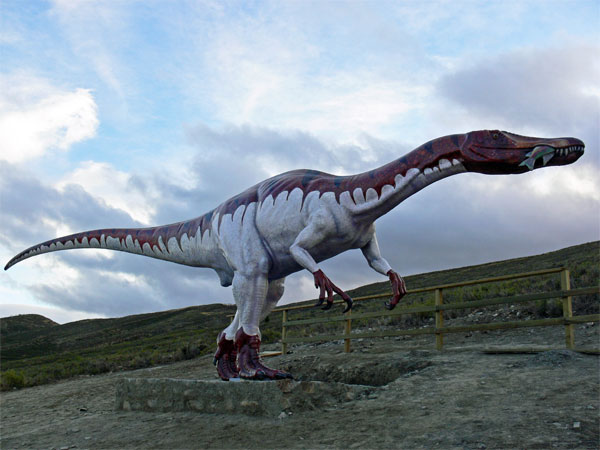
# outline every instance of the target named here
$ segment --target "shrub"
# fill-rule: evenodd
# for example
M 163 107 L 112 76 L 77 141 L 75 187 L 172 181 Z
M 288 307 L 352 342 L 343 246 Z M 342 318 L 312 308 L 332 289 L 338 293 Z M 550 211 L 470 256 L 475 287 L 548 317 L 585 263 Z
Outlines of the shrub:
M 181 354 L 180 359 L 188 360 L 196 357 L 200 355 L 202 351 L 206 348 L 206 345 L 202 344 L 201 343 L 197 345 L 193 343 L 189 342 L 184 346 L 180 349 Z
M 105 373 L 110 371 L 111 369 L 110 365 L 108 361 L 104 359 L 97 359 L 95 360 L 91 360 L 87 362 L 85 369 L 83 372 L 91 375 L 95 375 Z
M 2 373 L 1 380 L 1 386 L 3 390 L 7 390 L 17 388 L 23 388 L 25 385 L 25 378 L 23 373 L 11 369 Z
M 544 299 L 536 302 L 535 308 L 529 308 L 531 313 L 532 312 L 534 313 L 539 317 L 559 317 L 563 315 L 562 302 L 558 300 L 548 300 Z
M 135 369 L 139 369 L 149 367 L 152 365 L 150 359 L 148 358 L 144 355 L 140 355 L 136 357 L 135 357 L 132 362 L 131 367 Z

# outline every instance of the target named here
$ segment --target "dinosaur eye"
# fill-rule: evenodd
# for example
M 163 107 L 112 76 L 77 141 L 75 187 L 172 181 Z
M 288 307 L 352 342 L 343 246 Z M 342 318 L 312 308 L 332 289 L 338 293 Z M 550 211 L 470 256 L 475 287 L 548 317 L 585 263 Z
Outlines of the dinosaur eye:
M 498 133 L 493 133 L 492 136 L 495 141 L 498 137 L 499 136 Z

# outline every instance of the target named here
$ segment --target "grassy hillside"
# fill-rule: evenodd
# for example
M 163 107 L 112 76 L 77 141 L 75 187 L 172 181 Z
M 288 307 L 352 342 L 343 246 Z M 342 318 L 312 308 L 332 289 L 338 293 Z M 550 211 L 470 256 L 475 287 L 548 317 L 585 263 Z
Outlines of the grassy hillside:
M 146 367 L 190 358 L 211 352 L 217 333 L 228 324 L 227 315 L 235 313 L 234 305 L 215 304 L 111 319 L 95 319 L 79 321 L 44 329 L 20 331 L 3 336 L 0 358 L 3 373 L 11 371 L 9 377 L 17 377 L 16 385 L 34 385 L 81 374 L 94 374 L 117 370 Z M 7 384 L 3 376 L 3 386 Z
M 213 304 L 174 310 L 110 319 L 86 320 L 59 325 L 41 316 L 28 315 L 1 319 L 2 341 L 0 356 L 3 389 L 39 384 L 76 375 L 144 367 L 176 361 L 214 352 L 216 335 L 230 322 L 227 316 L 235 313 L 234 305 Z M 508 274 L 558 267 L 568 267 L 571 271 L 571 287 L 597 286 L 600 282 L 600 240 L 539 255 L 405 277 L 409 289 Z M 559 288 L 558 274 L 539 277 L 456 289 L 444 293 L 444 302 L 475 300 L 492 297 L 514 295 Z M 262 327 L 263 342 L 276 342 L 281 336 L 281 314 L 274 314 Z M 578 297 L 574 305 L 575 315 L 598 312 L 598 296 Z M 389 283 L 373 283 L 348 292 L 353 297 L 389 292 Z M 529 306 L 536 315 L 544 316 L 560 314 L 560 305 L 556 302 L 548 301 Z M 403 298 L 402 305 L 433 303 L 432 294 L 414 294 Z M 357 303 L 355 309 L 363 311 L 382 309 L 381 299 Z M 411 326 L 424 317 L 405 318 L 393 321 L 394 326 Z M 327 314 L 318 308 L 294 313 L 306 317 Z M 301 334 L 320 333 L 329 327 L 321 325 L 316 329 L 295 330 Z M 378 319 L 366 326 L 389 325 L 388 321 Z M 340 314 L 337 309 L 329 314 Z
M 0 335 L 3 339 L 6 336 L 13 335 L 24 332 L 32 331 L 36 332 L 44 329 L 53 327 L 58 325 L 57 323 L 43 316 L 35 314 L 25 314 L 23 315 L 14 316 L 6 318 L 0 320 Z

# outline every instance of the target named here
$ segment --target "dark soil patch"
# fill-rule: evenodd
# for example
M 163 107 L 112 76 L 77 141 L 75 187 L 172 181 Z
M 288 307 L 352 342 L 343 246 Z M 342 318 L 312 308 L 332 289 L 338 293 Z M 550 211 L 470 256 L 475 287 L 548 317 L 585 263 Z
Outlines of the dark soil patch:
M 583 358 L 584 356 L 576 352 L 568 350 L 552 350 L 550 351 L 542 352 L 529 357 L 527 360 L 517 363 L 516 367 L 523 367 L 527 366 L 534 367 L 550 367 L 561 366 L 569 364 L 576 360 Z
M 409 356 L 397 358 L 385 357 L 376 359 L 366 364 L 348 364 L 347 358 L 341 357 L 333 361 L 314 356 L 316 357 L 305 357 L 286 365 L 284 369 L 293 373 L 296 379 L 303 381 L 319 381 L 338 382 L 348 384 L 374 386 L 384 386 L 402 376 L 415 373 L 433 364 L 432 360 L 422 359 L 413 359 Z

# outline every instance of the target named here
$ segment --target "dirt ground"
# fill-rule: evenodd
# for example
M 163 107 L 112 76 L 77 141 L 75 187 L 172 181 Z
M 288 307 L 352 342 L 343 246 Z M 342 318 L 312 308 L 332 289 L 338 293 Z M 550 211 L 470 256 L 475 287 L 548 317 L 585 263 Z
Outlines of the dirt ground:
M 187 412 L 172 413 L 126 412 L 115 410 L 115 381 L 122 377 L 217 379 L 209 356 L 162 367 L 86 377 L 1 394 L 1 448 L 85 449 L 216 448 L 230 449 L 333 448 L 383 449 L 440 448 L 478 449 L 493 448 L 596 448 L 600 447 L 599 390 L 599 357 L 561 350 L 532 354 L 485 354 L 481 349 L 493 346 L 561 346 L 564 337 L 561 327 L 553 327 L 492 333 L 457 334 L 447 338 L 447 351 L 433 351 L 433 337 L 395 338 L 353 342 L 352 353 L 345 354 L 341 343 L 293 346 L 289 354 L 267 359 L 269 365 L 290 370 L 297 379 L 339 381 L 373 386 L 368 396 L 320 410 L 282 412 L 279 417 L 258 417 Z M 577 327 L 577 346 L 599 346 L 599 327 L 587 324 Z

